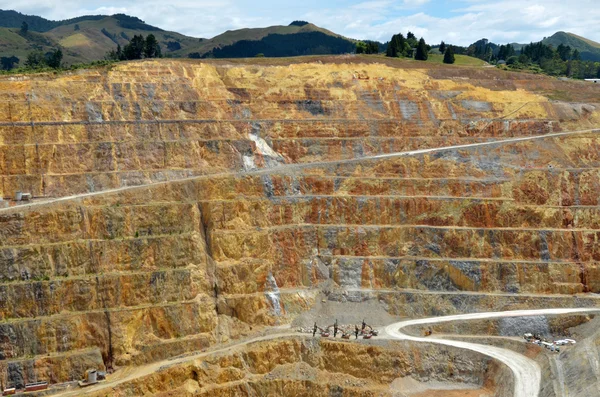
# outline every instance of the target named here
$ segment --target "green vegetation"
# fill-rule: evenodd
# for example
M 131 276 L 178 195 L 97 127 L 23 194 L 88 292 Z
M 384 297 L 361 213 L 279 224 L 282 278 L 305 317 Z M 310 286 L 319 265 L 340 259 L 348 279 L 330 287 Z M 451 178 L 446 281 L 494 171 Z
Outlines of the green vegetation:
M 129 16 L 124 14 L 115 14 L 111 16 L 117 20 L 120 27 L 127 29 L 133 30 L 156 31 L 162 31 L 162 29 L 147 24 L 142 20 L 136 17 Z
M 102 61 L 96 61 L 89 63 L 66 66 L 59 61 L 63 57 L 59 48 L 55 51 L 47 54 L 37 51 L 28 55 L 22 67 L 15 67 L 16 62 L 13 62 L 10 69 L 4 67 L 0 68 L 0 75 L 13 74 L 24 74 L 50 72 L 55 73 L 63 71 L 69 71 L 83 69 L 88 69 L 112 65 L 115 61 L 104 60 Z M 59 66 L 55 67 L 58 63 Z
M 38 32 L 46 32 L 60 26 L 74 24 L 82 21 L 99 20 L 107 17 L 101 15 L 91 16 L 84 16 L 67 20 L 59 21 L 51 21 L 41 17 L 27 15 L 11 10 L 0 10 L 0 27 L 13 28 L 20 28 L 24 22 L 28 25 L 29 29 Z
M 441 41 L 440 45 L 439 46 L 439 52 L 443 54 L 445 53 L 447 47 L 444 41 Z
M 600 60 L 600 44 L 588 39 L 576 35 L 571 33 L 562 32 L 558 32 L 550 37 L 542 39 L 542 43 L 556 48 L 560 45 L 571 47 L 572 51 L 577 50 L 580 55 L 581 60 L 599 62 Z
M 154 35 L 153 34 L 149 34 L 146 38 L 145 44 L 144 47 L 144 57 L 147 58 L 156 58 L 161 57 L 161 49 Z
M 559 32 L 539 43 L 498 45 L 482 39 L 467 47 L 461 47 L 447 44 L 443 41 L 433 51 L 423 38 L 418 40 L 413 33 L 393 35 L 389 43 L 351 40 L 304 21 L 294 21 L 287 26 L 273 26 L 265 28 L 228 31 L 211 39 L 192 38 L 173 32 L 166 32 L 137 18 L 122 14 L 86 16 L 63 21 L 52 21 L 11 11 L 0 11 L 0 69 L 5 71 L 17 70 L 22 73 L 31 70 L 60 70 L 72 65 L 76 68 L 104 58 L 109 61 L 150 58 L 165 56 L 172 57 L 207 58 L 236 58 L 260 56 L 275 57 L 353 53 L 364 54 L 378 54 L 381 50 L 389 57 L 408 57 L 433 62 L 462 65 L 480 65 L 485 61 L 491 64 L 505 64 L 509 69 L 581 78 L 600 77 L 600 44 L 570 33 Z
M 392 36 L 392 38 L 388 44 L 386 51 L 386 56 L 391 57 L 396 57 L 409 56 L 412 52 L 412 48 L 410 44 L 409 44 L 401 33 Z
M 314 31 L 312 32 L 302 32 L 294 34 L 271 34 L 259 40 L 240 40 L 231 45 L 215 48 L 201 57 L 206 58 L 210 57 L 219 58 L 243 58 L 254 57 L 258 54 L 261 53 L 268 57 L 282 57 L 308 55 L 331 54 L 338 54 L 351 53 L 355 52 L 355 43 L 347 39 L 337 36 L 328 35 L 321 32 Z M 190 54 L 190 57 L 195 56 L 195 54 Z
M 29 53 L 25 62 L 25 68 L 32 70 L 36 70 L 43 69 L 47 67 L 49 68 L 56 69 L 60 68 L 63 56 L 62 49 L 57 49 L 45 54 L 40 51 L 36 51 Z
M 137 60 L 145 58 L 158 58 L 162 57 L 161 47 L 153 34 L 149 34 L 145 39 L 142 35 L 135 35 L 127 45 L 122 50 L 120 45 L 118 45 L 116 50 L 112 50 L 107 53 L 105 57 L 108 60 L 116 61 L 129 60 Z
M 446 47 L 444 44 L 445 49 L 443 61 L 443 63 L 448 64 L 454 64 L 455 62 L 455 58 L 454 51 L 451 45 Z
M 600 76 L 600 63 L 589 61 L 582 61 L 578 49 L 572 50 L 570 46 L 561 44 L 555 50 L 552 46 L 547 45 L 542 42 L 528 44 L 522 48 L 519 56 L 511 56 L 506 62 L 508 68 L 516 70 L 526 70 L 536 73 L 543 73 L 555 76 L 564 76 L 582 79 L 585 78 L 595 78 Z
M 16 64 L 20 62 L 19 58 L 15 57 L 16 56 L 13 56 L 9 57 L 1 57 L 0 60 L 0 65 L 2 70 L 8 71 L 14 68 Z
M 421 38 L 417 46 L 415 57 L 416 60 L 426 61 L 428 58 L 428 52 L 429 50 L 423 38 Z
M 391 41 L 387 43 L 386 56 L 391 57 L 413 57 L 413 52 L 415 59 L 423 61 L 427 60 L 429 51 L 431 47 L 427 45 L 423 38 L 417 41 L 416 37 L 413 33 L 409 31 L 405 39 L 401 33 L 392 36 Z
M 62 50 L 59 48 L 54 51 L 47 54 L 46 54 L 45 58 L 47 66 L 51 68 L 57 69 L 61 67 L 62 60 L 63 56 Z
M 413 49 L 418 46 L 418 42 L 415 35 L 409 31 L 406 38 L 400 33 L 392 36 L 392 38 L 388 44 L 387 42 L 386 56 L 391 57 L 413 57 Z
M 490 42 L 486 39 L 482 39 L 466 47 L 444 45 L 446 48 L 451 47 L 455 54 L 465 55 L 483 60 L 489 63 L 501 65 L 506 64 L 506 68 L 513 70 L 521 70 L 536 73 L 541 73 L 556 76 L 565 76 L 582 79 L 600 76 L 600 63 L 596 62 L 583 60 L 581 51 L 561 42 L 555 47 L 546 43 L 548 39 L 539 42 L 526 45 L 511 44 L 499 45 Z M 553 38 L 565 36 L 559 32 Z M 588 40 L 586 45 L 590 46 L 592 42 Z M 600 51 L 600 44 L 596 44 Z M 576 39 L 581 42 L 580 38 Z
M 486 62 L 477 58 L 472 57 L 465 55 L 460 55 L 454 54 L 455 60 L 454 65 L 463 66 L 485 66 Z M 427 62 L 431 63 L 435 63 L 442 64 L 444 59 L 445 54 L 433 53 L 430 52 L 428 56 Z
M 356 53 L 359 54 L 377 54 L 380 52 L 379 49 L 379 45 L 377 42 L 369 41 L 360 41 L 356 43 Z

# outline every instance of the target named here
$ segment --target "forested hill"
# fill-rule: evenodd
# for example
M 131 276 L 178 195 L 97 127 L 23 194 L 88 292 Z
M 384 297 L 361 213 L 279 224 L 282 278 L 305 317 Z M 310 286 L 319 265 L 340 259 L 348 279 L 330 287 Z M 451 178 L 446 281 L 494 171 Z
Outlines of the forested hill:
M 23 14 L 13 10 L 0 10 L 0 27 L 11 28 L 20 28 L 25 21 L 28 25 L 29 29 L 36 32 L 46 32 L 60 26 L 90 20 L 99 20 L 107 17 L 102 15 L 90 16 L 83 16 L 71 19 L 59 21 L 53 21 L 37 16 Z
M 357 42 L 344 37 L 305 21 L 295 21 L 288 25 L 234 30 L 225 32 L 211 39 L 189 37 L 176 32 L 169 32 L 148 24 L 138 18 L 121 14 L 109 16 L 101 15 L 86 16 L 60 21 L 51 21 L 38 16 L 25 15 L 15 11 L 0 10 L 0 56 L 8 62 L 2 64 L 3 69 L 23 66 L 28 56 L 33 52 L 49 53 L 60 49 L 63 55 L 62 63 L 66 65 L 102 60 L 111 51 L 116 50 L 119 45 L 122 49 L 137 35 L 148 36 L 150 33 L 155 36 L 163 56 L 168 57 L 196 58 L 215 57 L 252 57 L 262 54 L 266 56 L 289 56 L 319 54 L 336 54 L 354 52 Z
M 558 32 L 550 37 L 543 39 L 542 42 L 547 45 L 551 45 L 555 48 L 562 44 L 564 46 L 569 46 L 573 51 L 577 49 L 582 60 L 587 61 L 600 61 L 600 43 L 595 42 L 572 33 L 564 32 Z
M 309 55 L 330 54 L 338 54 L 351 53 L 355 51 L 356 45 L 353 41 L 337 36 L 330 35 L 317 31 L 310 32 L 301 32 L 294 34 L 270 34 L 259 40 L 240 40 L 230 45 L 219 48 L 215 48 L 202 56 L 204 57 L 227 58 L 255 57 L 256 56 L 279 57 Z

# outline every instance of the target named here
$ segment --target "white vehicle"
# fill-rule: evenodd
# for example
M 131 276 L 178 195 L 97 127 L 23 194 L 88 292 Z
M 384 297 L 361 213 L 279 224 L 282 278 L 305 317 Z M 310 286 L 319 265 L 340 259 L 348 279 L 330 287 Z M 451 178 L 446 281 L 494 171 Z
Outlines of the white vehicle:
M 560 339 L 562 340 L 558 340 L 554 341 L 554 345 L 555 344 L 558 346 L 562 346 L 572 344 L 576 344 L 576 341 L 571 339 Z

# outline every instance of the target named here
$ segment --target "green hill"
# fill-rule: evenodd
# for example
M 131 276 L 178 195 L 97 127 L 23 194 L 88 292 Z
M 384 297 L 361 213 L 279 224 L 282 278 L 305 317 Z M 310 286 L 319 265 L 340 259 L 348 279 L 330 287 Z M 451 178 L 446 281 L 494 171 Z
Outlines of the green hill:
M 0 10 L 0 27 L 11 28 L 20 28 L 23 22 L 25 22 L 29 25 L 29 29 L 38 32 L 45 32 L 62 25 L 81 22 L 87 20 L 97 20 L 105 18 L 106 16 L 99 15 L 93 16 L 84 16 L 67 20 L 59 21 L 53 21 L 37 16 L 23 14 L 12 10 Z
M 287 26 L 274 26 L 263 28 L 244 29 L 228 31 L 211 39 L 200 41 L 193 50 L 187 49 L 179 51 L 179 55 L 186 56 L 192 53 L 200 57 L 208 56 L 221 57 L 251 57 L 262 52 L 266 56 L 286 56 L 324 54 L 336 54 L 354 51 L 355 41 L 344 37 L 310 23 L 293 23 Z
M 582 60 L 595 61 L 600 61 L 600 44 L 588 39 L 579 36 L 572 33 L 564 32 L 561 31 L 556 33 L 550 37 L 543 39 L 542 42 L 547 45 L 552 45 L 555 49 L 559 44 L 568 45 L 573 50 L 577 49 L 580 53 Z
M 109 16 L 85 16 L 63 21 L 52 21 L 36 16 L 25 15 L 17 12 L 0 10 L 0 57 L 17 56 L 21 61 L 21 65 L 28 53 L 37 50 L 47 52 L 60 47 L 63 51 L 65 64 L 83 63 L 103 59 L 108 51 L 116 49 L 117 45 L 125 46 L 134 35 L 147 35 L 151 33 L 155 35 L 162 49 L 163 55 L 171 57 L 231 57 L 254 56 L 260 52 L 268 56 L 286 56 L 320 54 L 334 54 L 354 51 L 355 42 L 327 30 L 306 22 L 296 21 L 287 26 L 276 26 L 228 31 L 211 39 L 194 38 L 174 32 L 169 32 L 148 24 L 138 18 L 120 14 Z M 23 22 L 27 22 L 30 30 L 24 34 L 20 28 Z
M 63 21 L 51 21 L 35 16 L 24 15 L 13 11 L 0 11 L 0 56 L 5 57 L 16 56 L 21 59 L 21 64 L 27 54 L 36 50 L 46 52 L 56 48 L 62 48 L 64 55 L 65 64 L 83 63 L 103 59 L 107 52 L 114 49 L 119 45 L 125 46 L 134 35 L 140 34 L 146 36 L 151 33 L 155 35 L 166 55 L 188 47 L 193 48 L 200 40 L 174 32 L 168 32 L 148 24 L 137 18 L 121 14 L 110 16 L 86 16 Z M 27 22 L 29 29 L 28 33 L 23 33 L 20 28 L 23 22 Z

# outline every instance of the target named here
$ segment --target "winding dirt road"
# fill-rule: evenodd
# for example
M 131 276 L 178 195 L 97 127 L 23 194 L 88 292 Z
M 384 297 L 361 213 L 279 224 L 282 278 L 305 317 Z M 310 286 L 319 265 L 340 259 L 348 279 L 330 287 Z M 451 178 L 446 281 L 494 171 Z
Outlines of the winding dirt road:
M 508 317 L 520 317 L 546 315 L 552 315 L 571 314 L 591 312 L 598 312 L 599 309 L 574 308 L 576 309 L 557 309 L 525 310 L 467 314 L 403 321 L 386 326 L 385 331 L 389 338 L 445 345 L 475 351 L 498 360 L 510 368 L 514 377 L 514 397 L 535 397 L 539 395 L 541 380 L 541 371 L 539 365 L 534 361 L 520 354 L 513 351 L 492 346 L 452 340 L 416 337 L 405 334 L 401 330 L 409 326 L 435 324 L 447 322 L 489 319 Z
M 315 162 L 287 164 L 253 171 L 237 171 L 220 172 L 212 174 L 200 175 L 190 177 L 134 186 L 129 186 L 56 198 L 42 200 L 26 204 L 10 207 L 0 209 L 0 214 L 28 209 L 66 201 L 75 200 L 107 194 L 146 188 L 150 186 L 155 186 L 172 183 L 176 183 L 206 178 L 214 178 L 224 176 L 260 175 L 285 172 L 320 166 L 337 165 L 355 163 L 367 161 L 386 159 L 457 150 L 483 147 L 527 141 L 532 141 L 591 133 L 600 133 L 600 128 L 594 128 L 582 130 L 568 131 L 523 137 L 511 138 L 468 144 L 414 150 L 359 157 L 351 159 Z
M 381 338 L 440 344 L 478 352 L 493 358 L 503 363 L 512 371 L 514 378 L 514 397 L 536 397 L 540 394 L 541 372 L 539 365 L 534 361 L 514 351 L 493 346 L 471 343 L 463 341 L 417 337 L 406 334 L 400 331 L 408 326 L 435 324 L 447 322 L 489 319 L 508 317 L 521 317 L 547 315 L 555 315 L 600 312 L 600 308 L 563 308 L 559 309 L 525 310 L 498 312 L 476 313 L 402 321 L 388 325 L 380 336 Z M 233 349 L 257 342 L 294 337 L 298 337 L 299 333 L 290 333 L 288 329 L 282 328 L 280 333 L 257 337 L 203 352 L 192 353 L 183 357 L 169 359 L 133 368 L 126 368 L 109 377 L 107 381 L 85 389 L 69 389 L 55 394 L 59 396 L 77 396 L 110 389 L 127 382 L 143 377 L 167 367 L 187 363 L 205 356 L 223 352 L 228 352 Z

